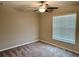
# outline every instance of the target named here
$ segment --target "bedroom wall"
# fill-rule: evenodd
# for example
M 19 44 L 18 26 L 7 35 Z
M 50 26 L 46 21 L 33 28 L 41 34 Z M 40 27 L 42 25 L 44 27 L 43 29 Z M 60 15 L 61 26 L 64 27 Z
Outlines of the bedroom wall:
M 40 41 L 42 41 L 56 46 L 67 49 L 68 50 L 75 52 L 79 54 L 79 5 L 70 5 L 66 6 L 60 7 L 58 9 L 53 11 L 54 12 L 44 13 L 39 16 L 41 17 L 40 22 Z M 67 14 L 74 13 L 76 12 L 77 14 L 77 22 L 76 35 L 76 44 L 74 45 L 63 42 L 54 40 L 52 38 L 52 29 L 53 31 L 52 26 L 52 22 L 53 18 L 52 20 L 53 16 L 55 16 Z
M 38 16 L 40 16 L 36 13 L 27 11 L 26 12 L 18 11 L 10 7 L 4 6 L 0 6 L 0 50 L 4 50 L 8 48 L 23 44 L 28 44 L 26 43 L 37 41 L 39 36 L 38 37 L 39 34 L 39 30 L 38 32 L 39 26 L 39 24 L 38 19 L 39 21 Z

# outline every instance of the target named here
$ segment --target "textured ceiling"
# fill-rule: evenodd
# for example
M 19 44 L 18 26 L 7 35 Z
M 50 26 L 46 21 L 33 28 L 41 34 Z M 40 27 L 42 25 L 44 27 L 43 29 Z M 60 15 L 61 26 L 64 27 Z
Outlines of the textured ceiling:
M 0 3 L 5 6 L 9 6 L 17 9 L 28 10 L 33 10 L 38 8 L 41 3 L 38 1 L 1 1 Z M 46 3 L 50 5 L 48 6 L 54 7 L 58 7 L 68 5 L 75 4 L 79 4 L 79 2 L 77 1 L 47 1 L 46 0 L 45 5 Z

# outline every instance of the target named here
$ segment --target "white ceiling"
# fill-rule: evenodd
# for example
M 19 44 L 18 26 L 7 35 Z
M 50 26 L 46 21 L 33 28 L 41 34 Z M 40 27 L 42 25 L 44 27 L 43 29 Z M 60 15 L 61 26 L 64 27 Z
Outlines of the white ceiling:
M 5 6 L 9 6 L 17 9 L 28 10 L 34 10 L 38 8 L 40 4 L 39 1 L 0 1 L 0 3 L 4 5 Z M 77 1 L 47 1 L 46 0 L 45 5 L 46 3 L 50 5 L 48 6 L 54 7 L 58 7 L 68 5 L 75 4 L 79 4 L 79 2 Z

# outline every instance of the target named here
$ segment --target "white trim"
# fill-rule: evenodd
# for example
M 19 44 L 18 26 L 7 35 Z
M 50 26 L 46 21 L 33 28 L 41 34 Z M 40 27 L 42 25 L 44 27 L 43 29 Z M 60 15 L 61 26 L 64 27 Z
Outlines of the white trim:
M 42 40 L 39 41 L 43 42 L 56 46 L 60 48 L 65 49 L 69 51 L 73 52 L 77 54 L 79 54 L 79 51 L 72 50 L 68 48 L 63 47 L 56 44 L 53 44 L 49 42 Z
M 33 40 L 33 41 L 22 44 L 17 45 L 10 47 L 3 49 L 0 50 L 0 52 L 7 50 L 14 48 L 21 46 L 28 44 L 39 41 L 37 40 Z

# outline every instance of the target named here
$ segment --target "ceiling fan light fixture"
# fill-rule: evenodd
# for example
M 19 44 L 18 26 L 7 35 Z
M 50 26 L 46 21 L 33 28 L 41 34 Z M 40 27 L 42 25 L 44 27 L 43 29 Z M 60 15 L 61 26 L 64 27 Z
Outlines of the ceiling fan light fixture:
M 46 7 L 47 6 L 43 5 L 39 8 L 39 12 L 45 12 L 46 11 Z

